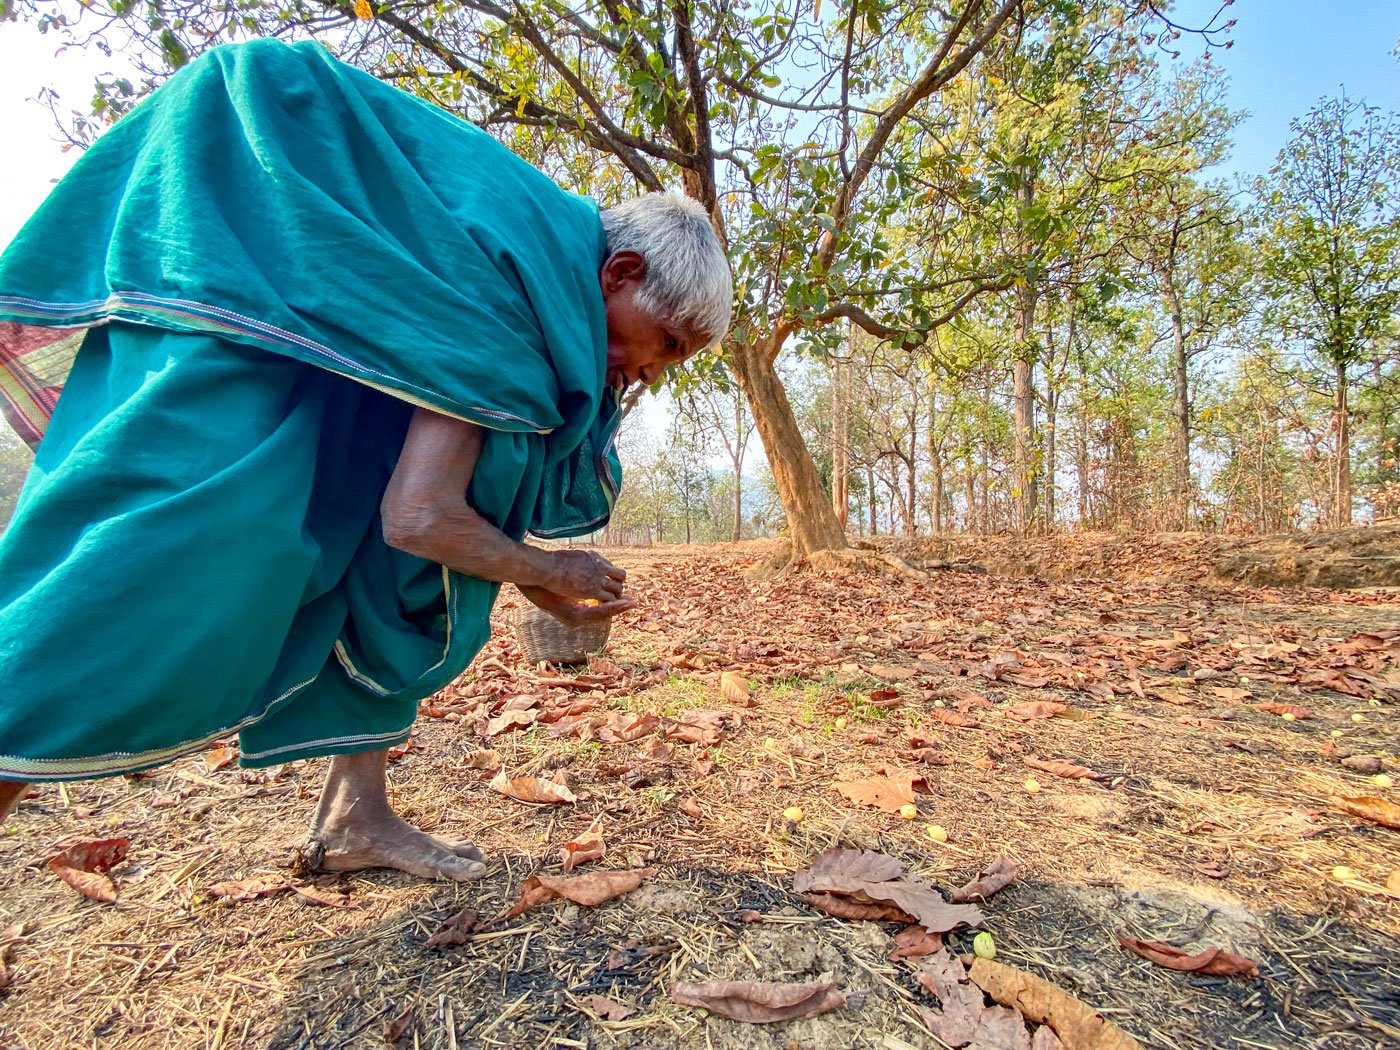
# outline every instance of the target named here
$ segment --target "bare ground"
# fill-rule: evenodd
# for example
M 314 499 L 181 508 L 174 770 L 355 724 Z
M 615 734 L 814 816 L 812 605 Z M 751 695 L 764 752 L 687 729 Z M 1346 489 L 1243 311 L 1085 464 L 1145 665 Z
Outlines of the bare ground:
M 1158 556 L 1139 548 L 1128 570 L 1077 575 L 1125 556 L 1036 549 L 1043 575 L 935 571 L 929 580 L 817 573 L 756 585 L 742 574 L 766 553 L 762 545 L 616 552 L 645 608 L 615 627 L 596 698 L 600 717 L 719 709 L 742 721 L 710 748 L 555 737 L 542 725 L 484 739 L 485 721 L 519 692 L 586 698 L 591 690 L 545 687 L 519 662 L 505 623 L 471 674 L 431 706 L 418 745 L 391 768 L 397 805 L 422 827 L 471 835 L 497 862 L 482 884 L 427 884 L 382 871 L 326 881 L 348 891 L 347 907 L 326 907 L 289 892 L 230 905 L 210 896 L 210 885 L 263 873 L 284 874 L 315 797 L 320 761 L 269 771 L 210 770 L 199 756 L 139 778 L 38 788 L 0 840 L 6 871 L 0 925 L 26 925 L 6 951 L 12 983 L 0 996 L 0 1036 L 7 1048 L 385 1047 L 384 1026 L 411 1007 L 399 1047 L 883 1047 L 939 1047 L 917 1010 L 934 1002 L 905 962 L 888 961 L 895 924 L 847 922 L 816 913 L 791 891 L 791 874 L 833 843 L 888 852 L 943 888 L 958 886 L 998 854 L 1018 861 L 1022 877 L 984 907 L 1002 960 L 1050 979 L 1155 1048 L 1400 1047 L 1400 894 L 1385 887 L 1400 863 L 1400 833 L 1335 811 L 1332 795 L 1399 797 L 1341 759 L 1392 772 L 1400 741 L 1400 593 L 1223 586 L 1165 539 Z M 440 921 L 467 905 L 493 915 L 514 901 L 528 873 L 559 870 L 559 849 L 602 814 L 611 868 L 650 865 L 658 872 L 636 892 L 595 909 L 549 903 L 452 948 L 423 947 Z M 670 981 L 725 978 L 839 981 L 847 1007 L 817 1019 L 758 1027 L 723 1020 L 669 1001 Z M 44 869 L 24 866 L 62 838 L 132 837 L 116 905 L 86 901 Z M 910 732 L 928 739 L 949 764 L 918 766 L 930 783 L 914 821 L 854 806 L 831 786 L 888 765 L 911 769 Z M 1156 968 L 1117 947 L 1119 933 L 1195 947 L 1227 946 L 1260 962 L 1260 979 L 1204 977 Z M 562 770 L 578 795 L 576 806 L 527 806 L 490 791 L 462 756 L 489 744 L 512 774 Z M 1063 758 L 1106 774 L 1102 783 L 1037 774 L 1042 790 L 1026 791 L 1024 757 Z M 1018 723 L 1006 706 L 1035 699 L 1068 703 L 1067 717 Z M 598 1021 L 583 1002 L 603 993 L 638 1011 L 625 1021 Z M 720 671 L 746 675 L 756 707 L 720 695 Z M 1268 700 L 1298 705 L 1309 716 L 1289 722 L 1252 706 Z M 938 561 L 939 551 L 901 547 L 910 560 Z M 950 832 L 945 846 L 922 835 L 934 821 Z M 971 728 L 937 720 L 960 707 Z M 795 804 L 807 812 L 797 825 L 780 815 Z

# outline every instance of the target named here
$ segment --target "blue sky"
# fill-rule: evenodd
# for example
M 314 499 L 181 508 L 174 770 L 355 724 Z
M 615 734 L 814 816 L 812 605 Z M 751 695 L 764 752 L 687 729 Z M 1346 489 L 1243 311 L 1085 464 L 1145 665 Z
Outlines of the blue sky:
M 1400 111 L 1400 63 L 1392 53 L 1400 36 L 1400 0 L 1237 0 L 1224 16 L 1238 19 L 1230 51 L 1216 50 L 1216 59 L 1231 76 L 1230 104 L 1252 114 L 1237 130 L 1237 146 L 1225 170 L 1255 174 L 1266 170 L 1288 137 L 1290 119 L 1301 115 L 1322 96 L 1345 90 L 1385 109 Z M 121 65 L 94 53 L 55 55 L 55 42 L 24 24 L 0 23 L 0 140 L 6 143 L 7 162 L 0 166 L 0 246 L 7 244 L 29 213 L 41 202 L 53 180 L 61 175 L 76 157 L 61 152 L 49 113 L 31 99 L 42 85 L 58 85 L 66 103 L 76 106 L 89 94 L 92 75 Z M 1203 24 L 1219 7 L 1219 0 L 1180 0 L 1173 15 L 1184 24 Z M 1183 60 L 1195 58 L 1202 50 L 1198 39 L 1183 38 Z
M 1237 128 L 1235 148 L 1226 169 L 1255 175 L 1266 171 L 1289 136 L 1289 120 L 1301 116 L 1319 99 L 1342 91 L 1384 109 L 1400 111 L 1400 61 L 1392 54 L 1400 37 L 1400 0 L 1237 0 L 1220 19 L 1236 18 L 1237 24 L 1230 34 L 1235 43 L 1228 51 L 1216 49 L 1213 57 L 1231 78 L 1229 101 L 1233 108 L 1247 110 L 1251 115 Z M 1204 25 L 1220 7 L 1220 0 L 1183 0 L 1174 7 L 1173 19 L 1184 25 Z M 1183 60 L 1196 57 L 1202 50 L 1198 42 L 1182 37 Z

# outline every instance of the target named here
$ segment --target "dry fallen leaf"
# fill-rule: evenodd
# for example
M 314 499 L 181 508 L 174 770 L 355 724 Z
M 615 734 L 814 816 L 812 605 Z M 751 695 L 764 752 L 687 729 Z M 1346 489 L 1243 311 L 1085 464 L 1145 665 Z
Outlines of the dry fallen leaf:
M 382 1034 L 385 1042 L 392 1047 L 396 1047 L 412 1027 L 414 1011 L 414 1006 L 410 1003 L 396 1016 L 384 1025 Z
M 984 1010 L 983 991 L 970 982 L 962 965 L 944 949 L 931 954 L 920 963 L 915 975 L 919 984 L 939 999 L 941 1010 L 927 1010 L 924 1015 L 935 1035 L 950 1047 L 963 1047 L 972 1041 Z
M 968 976 L 996 1002 L 1016 1009 L 1029 1021 L 1050 1026 L 1068 1050 L 1144 1050 L 1138 1041 L 1102 1017 L 1089 1006 L 1042 978 L 994 961 L 979 958 L 973 961 Z
M 1018 865 L 1004 857 L 998 857 L 987 867 L 981 870 L 975 878 L 967 884 L 951 893 L 950 898 L 955 903 L 974 902 L 983 902 L 1011 883 L 1018 873 Z
M 635 1008 L 619 1002 L 602 995 L 594 994 L 582 998 L 578 1001 L 590 1011 L 606 1021 L 623 1021 L 637 1013 Z
M 562 871 L 567 874 L 578 865 L 603 858 L 606 848 L 602 834 L 601 817 L 591 826 L 561 848 Z
M 581 876 L 531 876 L 522 883 L 520 899 L 500 919 L 513 918 L 541 903 L 557 898 L 564 898 L 581 905 L 592 907 L 634 890 L 653 873 L 653 869 L 638 869 L 630 871 L 595 871 Z
M 117 838 L 94 840 L 62 841 L 53 847 L 53 851 L 43 862 L 53 868 L 54 862 L 86 872 L 104 873 L 126 859 L 130 846 L 130 838 L 121 837 Z
M 119 898 L 115 884 L 105 873 L 125 859 L 129 851 L 130 841 L 127 837 L 101 840 L 82 840 L 59 844 L 54 852 L 43 862 L 59 879 L 90 899 L 106 903 L 113 903 Z
M 1031 1050 L 1068 1050 L 1050 1026 L 1043 1025 L 1036 1030 L 1031 1042 Z
M 808 893 L 803 895 L 803 899 L 816 910 L 835 917 L 852 921 L 884 921 L 915 922 L 915 918 L 893 904 L 856 901 L 844 896 L 828 893 Z
M 940 950 L 944 946 L 941 935 L 929 932 L 919 925 L 910 925 L 895 936 L 895 948 L 887 955 L 891 962 L 906 958 L 913 958 L 927 955 Z
M 952 760 L 934 748 L 928 747 L 915 748 L 908 756 L 913 761 L 931 765 L 950 765 Z
M 208 892 L 216 898 L 224 898 L 231 904 L 269 895 L 291 889 L 293 883 L 288 879 L 277 874 L 240 880 L 231 880 L 218 883 L 209 887 Z
M 810 888 L 814 880 L 829 877 L 838 877 L 866 882 L 883 882 L 899 877 L 904 871 L 903 864 L 896 858 L 873 851 L 831 849 L 825 851 L 815 859 L 809 871 L 796 871 L 793 878 L 794 889 L 802 893 Z
M 489 721 L 484 734 L 490 738 L 518 728 L 533 725 L 538 717 L 534 710 L 517 710 L 507 710 Z
M 1061 777 L 1073 779 L 1088 779 L 1097 780 L 1106 779 L 1106 775 L 1096 772 L 1088 767 L 1060 759 L 1043 760 L 1032 756 L 1026 756 L 1022 761 L 1026 766 L 1054 774 Z
M 1054 701 L 1035 701 L 1014 705 L 1003 710 L 1006 715 L 1016 720 L 1026 722 L 1050 718 L 1068 709 L 1068 704 Z
M 554 782 L 533 777 L 510 778 L 503 769 L 488 783 L 491 788 L 507 796 L 524 802 L 545 804 L 572 803 L 576 801 L 574 794 L 565 786 Z
M 832 786 L 852 802 L 877 808 L 885 812 L 898 813 L 904 805 L 915 805 L 914 786 L 919 779 L 912 774 L 904 774 L 887 777 L 834 782 Z
M 1296 719 L 1300 720 L 1313 717 L 1309 711 L 1294 705 L 1273 701 L 1266 701 L 1251 705 L 1257 710 L 1267 713 L 1278 715 L 1291 714 Z
M 867 670 L 875 677 L 888 681 L 903 681 L 913 678 L 919 673 L 917 669 L 893 665 L 877 664 L 867 665 Z
M 425 943 L 425 947 L 430 948 L 465 944 L 478 928 L 478 911 L 473 908 L 466 908 L 453 914 L 443 921 Z
M 1181 949 L 1162 942 L 1150 942 L 1120 935 L 1117 941 L 1126 949 L 1159 966 L 1176 970 L 1219 976 L 1237 975 L 1251 977 L 1258 977 L 1258 964 L 1250 959 L 1213 947 L 1194 955 L 1189 954 Z
M 929 713 L 933 719 L 944 724 L 959 728 L 977 728 L 981 725 L 977 720 L 966 715 L 946 709 L 936 709 Z
M 351 899 L 348 892 L 333 888 L 324 887 L 311 883 L 304 884 L 294 883 L 291 888 L 295 895 L 304 903 L 342 909 L 350 909 L 358 907 Z
M 1227 687 L 1211 687 L 1209 691 L 1217 697 L 1230 703 L 1238 702 L 1248 699 L 1253 695 L 1251 691 L 1243 688 Z M 1254 705 L 1262 710 L 1268 709 L 1260 705 Z
M 1033 1050 L 1031 1036 L 1026 1022 L 1017 1011 L 1001 1006 L 992 1006 L 985 1008 L 967 1050 Z
M 49 861 L 48 866 L 58 878 L 89 899 L 105 903 L 115 903 L 118 899 L 116 887 L 112 880 L 105 875 L 72 867 L 62 862 L 58 856 Z
M 796 984 L 744 981 L 715 981 L 702 983 L 676 982 L 671 987 L 671 999 L 683 1005 L 701 1007 L 726 1018 L 747 1023 L 771 1023 L 816 1016 L 845 1005 L 845 996 L 836 990 L 834 981 Z
M 1332 796 L 1329 800 L 1334 807 L 1346 813 L 1389 828 L 1400 830 L 1400 806 L 1382 798 L 1366 796 L 1354 797 Z
M 233 747 L 221 746 L 203 752 L 203 760 L 207 772 L 216 772 L 232 764 L 237 759 L 237 752 Z
M 754 706 L 751 690 L 746 678 L 737 672 L 731 671 L 725 671 L 720 676 L 720 692 L 727 699 L 734 703 L 747 707 Z
M 630 743 L 652 733 L 662 722 L 657 715 L 648 713 L 640 716 L 622 714 L 615 716 L 607 723 L 599 727 L 597 733 L 599 739 L 611 743 Z
M 947 903 L 935 888 L 921 882 L 897 879 L 903 870 L 902 864 L 893 858 L 875 852 L 833 849 L 826 851 L 817 858 L 810 871 L 796 871 L 793 877 L 793 888 L 798 893 L 837 894 L 855 903 L 892 905 L 931 932 L 945 933 L 960 925 L 978 926 L 983 920 L 983 914 L 973 906 Z

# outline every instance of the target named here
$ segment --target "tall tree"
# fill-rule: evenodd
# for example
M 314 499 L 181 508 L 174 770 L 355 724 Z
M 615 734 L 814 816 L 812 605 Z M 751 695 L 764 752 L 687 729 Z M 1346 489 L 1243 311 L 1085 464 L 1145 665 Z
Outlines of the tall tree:
M 919 162 L 908 154 L 906 130 L 930 119 L 942 90 L 964 78 L 980 55 L 1015 32 L 1032 37 L 1043 19 L 1084 10 L 1122 23 L 1124 37 L 1162 18 L 1149 0 L 1120 5 L 1107 0 L 921 0 L 893 7 L 878 0 L 857 0 L 823 17 L 807 0 L 761 0 L 753 5 L 695 0 L 638 8 L 613 0 L 463 0 L 425 5 L 418 0 L 279 0 L 231 7 L 202 0 L 174 0 L 139 7 L 124 0 L 88 0 L 77 14 L 54 15 L 35 0 L 17 0 L 19 12 L 84 36 L 125 26 L 131 38 L 117 44 L 145 65 L 153 80 L 212 44 L 245 35 L 320 36 L 345 58 L 483 124 L 572 185 L 608 199 L 629 181 L 650 189 L 677 182 L 709 209 L 716 228 L 733 248 L 740 310 L 725 353 L 746 396 L 784 505 L 796 556 L 845 546 L 844 530 L 803 441 L 776 364 L 800 334 L 806 346 L 821 347 L 832 322 L 843 317 L 902 345 L 915 343 L 1003 277 L 969 266 L 935 282 L 891 251 L 880 230 L 915 180 Z M 117 113 L 149 86 L 114 80 L 101 93 L 105 116 Z
M 1343 95 L 1322 101 L 1292 125 L 1292 137 L 1270 172 L 1256 183 L 1264 289 L 1270 300 L 1267 315 L 1272 327 L 1312 356 L 1331 374 L 1334 440 L 1330 521 L 1337 526 L 1350 525 L 1353 515 L 1350 390 L 1354 373 L 1400 303 L 1400 119 Z

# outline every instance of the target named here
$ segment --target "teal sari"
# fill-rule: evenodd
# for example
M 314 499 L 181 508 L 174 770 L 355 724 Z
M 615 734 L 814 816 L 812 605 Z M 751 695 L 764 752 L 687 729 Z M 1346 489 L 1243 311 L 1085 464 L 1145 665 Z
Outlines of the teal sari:
M 0 550 L 0 779 L 55 780 L 111 775 L 156 765 L 237 730 L 245 765 L 381 748 L 406 739 L 418 702 L 458 676 L 484 643 L 498 585 L 452 572 L 384 544 L 377 510 L 415 405 L 484 426 L 488 434 L 466 500 L 507 535 L 573 536 L 601 527 L 617 494 L 616 407 L 605 388 L 606 328 L 598 275 L 605 244 L 595 205 L 566 192 L 479 130 L 333 59 L 319 45 L 261 42 L 218 48 L 176 75 L 104 136 L 59 185 L 0 259 L 0 406 L 37 456 Z

